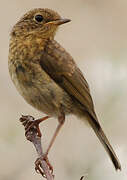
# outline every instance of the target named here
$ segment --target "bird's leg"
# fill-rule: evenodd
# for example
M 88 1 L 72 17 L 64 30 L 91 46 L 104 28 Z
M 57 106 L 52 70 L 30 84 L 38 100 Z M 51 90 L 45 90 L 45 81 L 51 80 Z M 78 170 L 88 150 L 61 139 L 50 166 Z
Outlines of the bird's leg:
M 64 112 L 60 112 L 62 113 L 58 116 L 58 121 L 59 123 L 52 138 L 48 147 L 44 155 L 36 160 L 35 166 L 35 170 L 37 167 L 37 170 L 40 163 L 41 158 L 42 159 L 46 161 L 48 165 L 50 170 L 52 171 L 50 172 L 53 172 L 53 168 L 48 159 L 48 157 L 47 157 L 50 150 L 59 132 L 65 121 L 65 116 Z
M 48 155 L 49 152 L 58 134 L 65 121 L 65 115 L 62 111 L 61 113 L 58 117 L 58 123 L 59 123 L 52 138 L 49 145 L 45 154 Z
M 50 116 L 46 116 L 42 118 L 35 120 L 31 115 L 31 120 L 29 121 L 25 121 L 25 117 L 28 118 L 28 116 L 22 116 L 20 119 L 20 120 L 23 124 L 25 127 L 25 135 L 27 138 L 27 133 L 28 133 L 30 129 L 36 129 L 39 137 L 41 137 L 41 133 L 39 128 L 39 124 L 43 121 L 48 119 L 49 117 Z

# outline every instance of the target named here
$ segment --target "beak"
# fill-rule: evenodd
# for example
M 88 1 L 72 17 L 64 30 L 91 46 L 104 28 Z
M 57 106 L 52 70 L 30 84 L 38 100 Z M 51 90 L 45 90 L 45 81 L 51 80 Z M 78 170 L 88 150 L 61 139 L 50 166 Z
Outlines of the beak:
M 59 19 L 54 21 L 52 21 L 45 24 L 48 24 L 61 25 L 65 23 L 67 23 L 71 21 L 70 19 Z
M 54 24 L 59 25 L 70 22 L 72 20 L 68 19 L 60 19 L 55 21 L 54 20 Z

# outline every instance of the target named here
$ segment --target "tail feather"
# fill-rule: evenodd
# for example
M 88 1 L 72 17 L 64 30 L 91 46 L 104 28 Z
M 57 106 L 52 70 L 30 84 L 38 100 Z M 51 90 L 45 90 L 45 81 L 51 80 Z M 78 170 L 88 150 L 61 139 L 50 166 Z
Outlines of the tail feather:
M 114 165 L 116 170 L 119 170 L 117 169 L 121 170 L 121 165 L 113 149 L 108 140 L 101 127 L 99 123 L 99 122 L 92 118 L 93 119 L 89 118 L 89 123 L 92 127 L 93 129 L 100 141 L 103 145 L 108 154 Z

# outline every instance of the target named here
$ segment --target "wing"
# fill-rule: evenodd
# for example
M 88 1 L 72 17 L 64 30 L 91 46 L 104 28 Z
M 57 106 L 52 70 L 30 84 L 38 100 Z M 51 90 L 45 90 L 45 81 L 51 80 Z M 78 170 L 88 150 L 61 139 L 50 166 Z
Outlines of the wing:
M 89 122 L 94 131 L 103 145 L 108 154 L 112 161 L 116 169 L 121 169 L 121 166 L 117 157 L 113 149 L 103 131 L 98 121 L 96 114 L 95 114 L 93 102 L 91 97 L 89 88 L 88 84 L 80 70 L 75 63 L 70 55 L 55 41 L 51 41 L 42 53 L 42 56 L 40 60 L 40 64 L 43 69 L 47 72 L 52 79 L 57 83 L 73 98 L 79 102 L 90 117 Z
M 98 123 L 98 121 L 95 113 L 94 108 L 93 102 L 91 97 L 89 88 L 88 84 L 79 68 L 78 68 L 76 64 L 70 55 L 55 41 L 50 41 L 50 42 L 42 53 L 41 59 L 40 60 L 40 64 L 42 68 L 46 71 L 53 80 L 61 86 L 64 90 L 78 101 L 84 107 L 85 111 L 87 111 L 91 118 L 95 120 L 97 125 Z

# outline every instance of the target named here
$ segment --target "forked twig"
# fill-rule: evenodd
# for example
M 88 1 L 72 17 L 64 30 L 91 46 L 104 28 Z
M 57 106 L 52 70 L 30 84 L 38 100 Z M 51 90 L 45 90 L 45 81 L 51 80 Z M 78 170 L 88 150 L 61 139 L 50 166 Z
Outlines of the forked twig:
M 32 126 L 32 125 L 35 120 L 32 116 L 26 115 L 28 116 L 24 116 L 22 115 L 21 119 L 20 117 L 20 122 L 22 122 L 22 123 L 25 128 L 25 133 L 26 139 L 33 143 L 34 146 L 36 150 L 38 157 L 36 161 L 35 162 L 35 168 L 36 172 L 40 174 L 45 178 L 48 180 L 54 180 L 53 169 L 49 162 L 47 158 L 45 160 L 45 154 L 44 154 L 41 142 L 41 138 L 40 133 L 37 132 L 40 132 L 39 126 Z M 83 180 L 84 176 L 83 176 L 79 179 L 82 180 Z M 44 119 L 48 118 L 48 116 L 44 118 Z
M 27 139 L 28 140 L 33 143 L 34 146 L 38 155 L 38 157 L 36 161 L 35 160 L 35 170 L 48 180 L 52 180 L 54 179 L 54 175 L 52 173 L 51 168 L 50 170 L 49 165 L 45 159 L 46 158 L 39 158 L 41 157 L 45 157 L 45 154 L 44 154 L 41 142 L 41 138 L 38 134 L 38 127 L 34 126 L 33 128 L 33 126 L 27 131 L 26 132 L 25 135 Z M 31 116 L 27 115 L 29 116 L 22 116 L 20 119 L 20 120 L 24 126 L 26 131 L 26 128 L 26 127 L 30 125 L 30 123 L 32 123 L 35 119 Z M 36 163 L 38 161 L 39 159 L 39 163 Z

